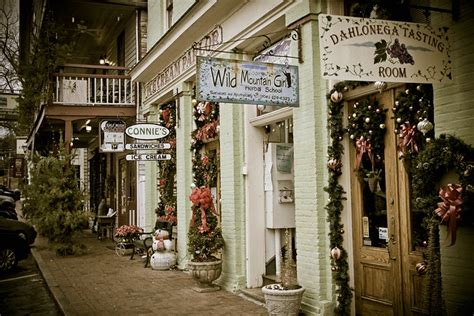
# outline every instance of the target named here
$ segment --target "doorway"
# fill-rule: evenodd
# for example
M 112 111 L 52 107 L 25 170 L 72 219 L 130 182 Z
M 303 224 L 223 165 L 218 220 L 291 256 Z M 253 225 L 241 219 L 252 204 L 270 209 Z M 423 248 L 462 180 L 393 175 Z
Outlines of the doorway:
M 118 226 L 126 224 L 133 225 L 137 225 L 136 197 L 136 192 L 135 185 L 136 181 L 134 164 L 123 158 L 119 160 L 119 188 L 118 207 Z
M 415 264 L 423 262 L 421 247 L 416 246 L 414 239 L 417 231 L 410 205 L 410 178 L 404 161 L 399 158 L 397 148 L 398 137 L 395 128 L 392 109 L 399 91 L 405 87 L 401 87 L 370 95 L 369 99 L 377 102 L 380 109 L 387 109 L 384 126 L 386 131 L 383 137 L 383 146 L 379 154 L 369 159 L 368 155 L 362 160 L 357 156 L 355 147 L 351 145 L 351 191 L 354 251 L 354 276 L 356 315 L 421 315 L 422 299 L 421 301 L 422 276 L 417 273 Z M 349 115 L 353 115 L 354 110 L 366 96 L 354 100 L 348 101 Z M 370 172 L 365 174 L 355 171 L 357 162 Z

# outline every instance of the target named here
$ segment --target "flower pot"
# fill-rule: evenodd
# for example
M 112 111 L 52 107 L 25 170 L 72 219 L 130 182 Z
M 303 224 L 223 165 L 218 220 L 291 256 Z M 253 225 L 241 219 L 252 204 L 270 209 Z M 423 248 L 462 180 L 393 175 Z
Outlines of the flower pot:
M 262 291 L 264 295 L 266 306 L 269 315 L 298 315 L 299 313 L 302 298 L 305 288 L 301 287 L 297 289 L 286 290 L 282 288 L 280 284 L 273 284 L 262 287 Z
M 174 252 L 164 251 L 157 251 L 151 256 L 150 261 L 150 265 L 153 270 L 167 270 L 174 266 L 176 263 L 176 255 Z
M 222 270 L 222 260 L 216 260 L 218 261 L 202 262 L 188 262 L 188 268 L 193 278 L 196 282 L 198 286 L 197 288 L 192 288 L 196 291 L 201 292 L 207 292 L 216 291 L 220 289 L 220 287 L 211 283 L 218 279 L 221 274 Z

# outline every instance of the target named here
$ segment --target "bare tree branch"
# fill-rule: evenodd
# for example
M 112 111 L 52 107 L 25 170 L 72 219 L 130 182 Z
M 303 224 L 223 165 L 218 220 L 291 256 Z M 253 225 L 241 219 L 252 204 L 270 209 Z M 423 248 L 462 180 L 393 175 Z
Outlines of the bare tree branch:
M 19 45 L 19 20 L 18 3 L 14 0 L 3 0 L 0 9 L 0 91 L 13 93 L 18 91 L 21 87 L 21 80 L 19 74 Z

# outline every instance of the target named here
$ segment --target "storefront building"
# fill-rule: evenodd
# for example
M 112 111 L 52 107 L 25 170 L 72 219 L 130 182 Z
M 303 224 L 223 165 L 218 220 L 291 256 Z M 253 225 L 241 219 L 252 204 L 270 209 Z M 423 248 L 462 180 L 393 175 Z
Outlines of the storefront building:
M 474 136 L 470 128 L 474 119 L 473 110 L 469 103 L 472 85 L 467 78 L 472 69 L 473 56 L 465 39 L 472 35 L 472 5 L 463 1 L 399 4 L 398 10 L 350 1 L 262 1 L 230 2 L 210 1 L 148 1 L 148 52 L 131 71 L 131 79 L 142 84 L 138 120 L 165 125 L 172 130 L 171 162 L 137 161 L 137 192 L 138 224 L 148 230 L 156 224 L 156 211 L 171 206 L 177 218 L 177 235 L 178 267 L 185 268 L 188 260 L 186 235 L 191 218 L 189 194 L 201 175 L 196 163 L 210 160 L 218 162 L 212 174 L 212 188 L 225 242 L 223 254 L 223 273 L 217 283 L 230 291 L 262 287 L 265 278 L 279 274 L 279 254 L 285 229 L 289 227 L 296 250 L 298 282 L 306 288 L 301 309 L 308 314 L 331 314 L 349 308 L 353 314 L 370 314 L 409 315 L 421 313 L 426 250 L 429 245 L 412 201 L 412 177 L 399 152 L 415 148 L 399 134 L 409 127 L 400 111 L 412 111 L 411 106 L 424 106 L 410 127 L 426 119 L 434 128 L 418 127 L 419 132 L 425 128 L 420 149 L 444 133 L 452 134 L 467 144 L 474 145 Z M 327 79 L 323 71 L 325 52 L 319 40 L 326 32 L 319 22 L 329 30 L 333 26 L 326 16 L 362 16 L 381 20 L 388 18 L 406 21 L 398 12 L 405 12 L 412 22 L 425 23 L 451 28 L 449 35 L 450 79 L 432 85 L 411 80 L 380 83 Z M 233 60 L 262 62 L 298 67 L 298 104 L 287 106 L 206 101 L 198 96 L 196 69 L 197 56 Z M 462 305 L 469 306 L 467 281 L 473 272 L 468 257 L 460 255 L 472 238 L 472 226 L 459 229 L 456 245 L 441 249 L 444 298 L 449 312 L 456 313 Z M 368 143 L 359 137 L 366 132 L 372 136 Z M 472 164 L 468 161 L 462 167 L 468 174 Z M 373 187 L 368 184 L 373 175 L 377 179 Z M 364 115 L 364 121 L 359 124 L 355 119 Z M 369 171 L 361 176 L 355 169 Z M 375 120 L 376 128 L 368 128 Z

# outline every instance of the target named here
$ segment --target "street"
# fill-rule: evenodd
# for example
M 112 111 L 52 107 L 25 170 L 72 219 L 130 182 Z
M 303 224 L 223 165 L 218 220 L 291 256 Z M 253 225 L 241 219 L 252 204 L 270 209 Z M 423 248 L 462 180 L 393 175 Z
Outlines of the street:
M 0 275 L 0 315 L 62 315 L 54 301 L 31 253 L 26 260 L 20 261 L 14 270 L 6 274 Z

